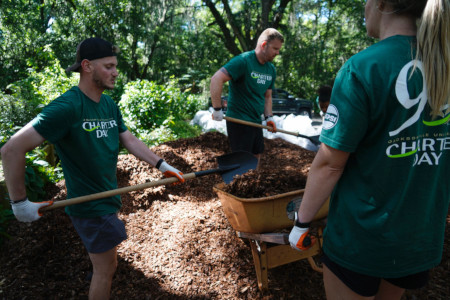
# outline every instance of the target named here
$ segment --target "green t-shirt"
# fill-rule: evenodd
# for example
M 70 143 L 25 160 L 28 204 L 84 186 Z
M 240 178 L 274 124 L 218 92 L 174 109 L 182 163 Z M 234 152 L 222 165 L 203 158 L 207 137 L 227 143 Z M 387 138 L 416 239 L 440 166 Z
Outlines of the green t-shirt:
M 261 116 L 264 112 L 265 100 L 265 94 L 268 89 L 273 89 L 276 76 L 276 71 L 274 65 L 269 62 L 261 65 L 258 61 L 254 50 L 239 55 L 230 60 L 224 67 L 232 78 L 229 84 L 229 93 L 227 111 L 226 116 L 261 124 Z
M 127 129 L 123 122 L 121 114 L 117 106 L 109 96 L 103 94 L 99 103 L 92 101 L 78 87 L 74 87 L 47 105 L 43 110 L 33 121 L 33 126 L 45 139 L 54 144 L 62 165 L 67 187 L 67 199 L 105 191 L 117 188 L 116 170 L 119 150 L 119 133 L 126 131 Z M 87 202 L 66 207 L 66 212 L 73 216 L 89 218 L 117 212 L 121 206 L 120 195 Z
M 328 221 L 324 236 L 324 251 L 332 260 L 353 271 L 377 277 L 400 277 L 426 270 L 439 264 L 442 254 L 446 218 L 450 200 L 449 187 L 450 169 L 449 152 L 450 148 L 449 113 L 442 107 L 443 116 L 432 121 L 427 100 L 426 84 L 423 77 L 421 62 L 411 78 L 415 45 L 414 37 L 394 36 L 383 40 L 350 58 L 338 73 L 333 89 L 331 102 L 324 120 L 320 141 L 334 148 L 351 153 L 345 169 L 332 194 Z

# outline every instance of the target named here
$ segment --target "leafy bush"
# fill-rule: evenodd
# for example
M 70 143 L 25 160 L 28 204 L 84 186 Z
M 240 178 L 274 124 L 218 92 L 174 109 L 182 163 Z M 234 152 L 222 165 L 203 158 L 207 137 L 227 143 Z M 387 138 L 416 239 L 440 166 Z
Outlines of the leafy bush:
M 192 118 L 197 111 L 204 106 L 204 102 L 201 97 L 186 93 L 181 92 L 176 86 L 176 82 L 174 79 L 165 85 L 161 85 L 145 80 L 137 80 L 127 84 L 119 104 L 125 122 L 131 132 L 148 144 L 153 145 L 170 140 L 176 139 L 191 134 L 198 135 L 198 132 L 188 124 L 182 125 L 186 119 Z
M 155 146 L 168 141 L 175 140 L 181 138 L 185 138 L 194 137 L 199 135 L 203 132 L 199 126 L 191 126 L 188 122 L 184 121 L 174 121 L 170 123 L 170 127 L 164 124 L 157 128 L 151 131 L 149 130 L 145 131 L 145 130 L 140 131 L 139 138 L 145 143 L 150 146 Z
M 40 49 L 41 56 L 45 56 L 47 63 L 43 68 L 39 69 L 32 59 L 28 62 L 31 67 L 28 70 L 29 76 L 25 79 L 10 84 L 7 88 L 12 94 L 23 99 L 30 103 L 38 104 L 42 107 L 50 102 L 68 90 L 73 86 L 78 85 L 79 77 L 79 73 L 72 73 L 69 77 L 61 66 L 60 61 L 56 58 L 49 44 L 42 49 Z
M 48 182 L 56 182 L 63 178 L 62 170 L 59 166 L 53 167 L 46 161 L 41 158 L 46 155 L 45 150 L 37 148 L 27 154 L 26 157 L 25 182 L 26 192 L 29 200 L 34 202 L 46 200 L 45 185 Z M 8 204 L 6 207 L 4 203 L 0 203 L 0 245 L 3 243 L 4 239 L 10 237 L 7 233 L 7 225 L 10 220 L 14 219 L 14 216 Z M 4 189 L 1 194 L 5 193 L 7 200 L 10 200 Z
M 170 127 L 172 131 L 176 133 L 177 138 L 184 138 L 195 137 L 201 134 L 202 133 L 202 129 L 200 126 L 196 125 L 192 126 L 188 122 L 184 121 L 174 121 Z
M 7 225 L 10 220 L 14 219 L 14 216 L 12 210 L 1 203 L 0 204 L 0 246 L 2 245 L 5 238 L 10 238 L 10 237 L 7 233 Z
M 46 183 L 50 182 L 55 183 L 63 179 L 63 173 L 59 163 L 55 166 L 53 166 L 46 160 L 47 154 L 45 151 L 46 147 L 39 147 L 31 151 L 26 154 L 26 178 L 27 195 L 30 201 L 40 201 L 44 200 L 45 194 L 41 191 Z
M 28 102 L 13 96 L 0 93 L 0 145 L 4 144 L 9 137 L 26 124 L 35 116 L 37 108 L 36 106 Z

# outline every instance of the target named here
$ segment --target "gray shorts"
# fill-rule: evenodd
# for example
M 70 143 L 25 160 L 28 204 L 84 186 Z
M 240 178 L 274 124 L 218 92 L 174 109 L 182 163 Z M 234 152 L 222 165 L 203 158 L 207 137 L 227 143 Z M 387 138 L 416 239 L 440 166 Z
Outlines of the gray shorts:
M 118 215 L 115 213 L 93 218 L 82 218 L 71 216 L 70 217 L 75 228 L 82 240 L 86 248 L 89 253 L 100 253 L 105 252 L 115 247 L 127 238 L 126 230 L 124 223 L 116 216 Z

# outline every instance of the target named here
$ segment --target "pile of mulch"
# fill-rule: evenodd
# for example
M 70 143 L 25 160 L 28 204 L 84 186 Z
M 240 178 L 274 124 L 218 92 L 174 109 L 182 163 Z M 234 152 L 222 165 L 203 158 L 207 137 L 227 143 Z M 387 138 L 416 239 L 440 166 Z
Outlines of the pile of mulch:
M 213 190 L 213 186 L 222 182 L 220 175 L 211 175 L 188 180 L 182 185 L 159 186 L 154 188 L 122 194 L 123 206 L 118 216 L 126 223 L 128 239 L 118 246 L 118 268 L 114 278 L 111 299 L 325 299 L 321 274 L 312 270 L 306 259 L 268 270 L 269 291 L 263 293 L 258 289 L 250 247 L 248 240 L 239 239 L 223 213 L 220 202 Z M 8 228 L 9 239 L 0 247 L 0 299 L 87 299 L 91 266 L 85 249 L 62 208 L 46 212 L 40 220 L 29 224 L 11 221 Z M 261 161 L 261 167 L 250 180 L 258 181 L 268 189 L 274 189 L 287 182 L 293 182 L 294 189 L 301 188 L 315 153 L 303 149 L 280 139 L 265 141 L 266 151 Z M 226 136 L 216 132 L 211 132 L 192 139 L 183 139 L 163 144 L 152 150 L 185 173 L 217 168 L 216 157 L 230 152 Z M 403 299 L 449 299 L 450 251 L 449 240 L 450 234 L 447 227 L 443 260 L 439 266 L 432 271 L 432 278 L 428 286 L 420 290 L 407 293 Z M 130 155 L 120 155 L 117 174 L 120 187 L 134 185 L 163 178 L 160 172 Z M 49 198 L 56 200 L 65 200 L 64 182 L 46 188 Z M 258 191 L 252 191 L 242 195 L 258 196 Z M 277 176 L 269 174 L 268 169 L 278 172 Z
M 296 145 L 278 139 L 276 140 L 266 140 L 265 147 L 265 153 L 260 162 L 259 167 L 244 174 L 235 176 L 233 181 L 222 189 L 228 193 L 241 198 L 256 198 L 273 196 L 305 188 L 308 171 L 316 153 L 306 150 Z

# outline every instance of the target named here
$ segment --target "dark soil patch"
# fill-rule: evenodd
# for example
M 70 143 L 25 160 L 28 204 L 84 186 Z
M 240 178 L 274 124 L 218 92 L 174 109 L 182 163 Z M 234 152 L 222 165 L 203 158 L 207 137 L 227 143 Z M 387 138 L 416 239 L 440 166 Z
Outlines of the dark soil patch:
M 220 202 L 211 188 L 222 181 L 218 174 L 189 180 L 184 185 L 164 186 L 122 194 L 123 206 L 118 216 L 126 223 L 128 238 L 118 248 L 119 265 L 113 283 L 111 299 L 325 299 L 321 274 L 312 270 L 308 262 L 303 260 L 269 270 L 269 291 L 263 293 L 258 289 L 250 247 L 248 241 L 239 239 L 223 213 Z M 87 299 L 89 284 L 87 278 L 92 268 L 85 249 L 63 210 L 48 211 L 40 220 L 29 225 L 12 220 L 8 227 L 8 233 L 11 237 L 0 247 L 0 299 Z M 285 183 L 296 189 L 303 187 L 309 164 L 315 154 L 281 140 L 266 140 L 266 152 L 261 161 L 262 170 L 272 169 L 275 175 L 264 172 L 254 174 L 258 183 L 274 190 Z M 152 149 L 183 172 L 188 173 L 217 167 L 215 157 L 229 152 L 227 138 L 219 133 L 207 133 L 197 138 L 179 140 L 161 145 Z M 442 263 L 432 271 L 432 279 L 425 288 L 405 294 L 404 299 L 449 299 L 450 254 L 449 239 L 450 234 L 447 227 Z M 162 179 L 161 173 L 130 155 L 122 155 L 119 159 L 117 176 L 121 187 Z M 47 188 L 48 195 L 55 200 L 65 199 L 64 182 Z M 251 191 L 251 196 L 259 195 L 257 191 Z M 306 155 L 304 161 L 301 155 Z

